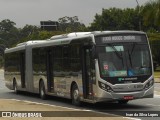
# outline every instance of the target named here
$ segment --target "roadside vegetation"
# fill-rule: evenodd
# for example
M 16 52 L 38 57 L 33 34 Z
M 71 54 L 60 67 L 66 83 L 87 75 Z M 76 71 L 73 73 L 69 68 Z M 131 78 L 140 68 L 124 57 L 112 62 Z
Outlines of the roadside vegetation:
M 154 72 L 154 76 L 157 78 L 160 78 L 160 66 L 158 66 Z
M 16 27 L 16 23 L 8 19 L 7 19 L 0 21 L 0 50 L 0 54 L 3 56 L 3 47 L 7 48 L 12 47 L 19 43 L 24 42 L 31 40 L 40 40 L 47 39 L 54 35 L 65 34 L 65 33 L 74 32 L 96 31 L 111 30 L 140 30 L 146 32 L 147 32 L 149 39 L 150 45 L 152 50 L 153 58 L 155 64 L 156 70 L 160 68 L 157 68 L 160 63 L 160 6 L 160 0 L 148 0 L 148 2 L 142 6 L 138 6 L 135 8 L 127 8 L 123 9 L 117 8 L 111 8 L 107 9 L 103 8 L 101 14 L 95 14 L 94 20 L 93 21 L 89 26 L 85 26 L 84 23 L 80 22 L 78 16 L 68 17 L 70 16 L 65 16 L 61 18 L 58 19 L 59 25 L 59 27 L 57 31 L 45 31 L 43 30 L 39 27 L 32 25 L 26 25 L 22 28 L 18 28 Z M 3 57 L 1 57 L 0 58 L 0 66 L 3 66 Z

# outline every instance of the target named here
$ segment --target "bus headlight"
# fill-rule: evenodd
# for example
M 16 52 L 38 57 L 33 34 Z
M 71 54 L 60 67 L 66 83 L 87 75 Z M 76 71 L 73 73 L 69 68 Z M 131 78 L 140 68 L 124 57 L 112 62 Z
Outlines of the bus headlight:
M 108 92 L 113 92 L 112 88 L 109 86 L 99 81 L 98 84 L 99 82 L 99 87 L 104 90 Z
M 154 81 L 154 79 L 150 79 L 152 80 L 149 80 L 147 84 L 145 85 L 144 89 L 146 90 L 150 88 L 152 85 L 153 87 Z

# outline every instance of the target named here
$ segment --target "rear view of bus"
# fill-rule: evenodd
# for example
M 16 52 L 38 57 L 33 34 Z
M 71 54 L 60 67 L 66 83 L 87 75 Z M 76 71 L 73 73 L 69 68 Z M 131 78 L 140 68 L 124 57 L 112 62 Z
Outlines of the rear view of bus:
M 95 34 L 96 51 L 96 55 L 95 55 L 97 59 L 96 66 L 96 76 L 98 88 L 97 95 L 97 101 L 119 101 L 119 103 L 126 103 L 130 100 L 132 100 L 142 98 L 153 98 L 154 88 L 153 83 L 154 85 L 153 69 L 152 64 L 151 53 L 147 38 L 145 33 L 141 32 L 127 31 L 123 31 L 117 32 L 119 31 L 115 32 L 105 32 L 102 34 Z

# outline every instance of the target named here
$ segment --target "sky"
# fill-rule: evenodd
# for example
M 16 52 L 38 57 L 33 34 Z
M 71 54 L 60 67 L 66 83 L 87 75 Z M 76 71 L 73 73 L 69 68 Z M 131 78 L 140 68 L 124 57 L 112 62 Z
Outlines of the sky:
M 14 22 L 16 23 L 16 27 L 24 27 L 26 24 L 40 26 L 40 21 L 47 21 L 49 20 L 56 21 L 60 18 L 66 16 L 72 17 L 74 16 L 78 16 L 80 22 L 84 23 L 87 27 L 88 26 L 93 22 L 96 13 L 101 14 L 102 10 L 102 8 L 107 9 L 112 7 L 123 8 L 134 8 L 138 5 L 137 4 L 136 0 L 0 0 L 0 21 L 4 20 L 5 19 L 9 19 Z M 145 3 L 150 0 L 138 0 L 139 4 L 140 5 L 146 4 Z

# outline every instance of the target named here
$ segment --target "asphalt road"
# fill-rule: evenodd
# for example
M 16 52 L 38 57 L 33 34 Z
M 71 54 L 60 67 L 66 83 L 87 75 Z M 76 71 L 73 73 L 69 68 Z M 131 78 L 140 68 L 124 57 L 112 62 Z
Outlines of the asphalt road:
M 13 91 L 9 90 L 5 87 L 4 80 L 2 72 L 0 72 L 0 99 L 13 99 L 25 101 L 29 101 L 38 103 L 47 104 L 52 106 L 53 105 L 60 106 L 73 109 L 86 110 L 96 111 L 97 112 L 108 113 L 116 115 L 120 115 L 121 113 L 126 114 L 129 112 L 133 113 L 137 112 L 138 114 L 145 113 L 144 111 L 146 111 L 149 113 L 155 113 L 156 111 L 160 111 L 160 94 L 158 96 L 158 94 L 160 91 L 160 83 L 155 83 L 155 94 L 154 98 L 150 98 L 134 100 L 125 105 L 121 105 L 117 103 L 104 103 L 94 104 L 82 103 L 84 104 L 80 107 L 77 107 L 72 105 L 70 100 L 56 97 L 50 97 L 46 100 L 41 100 L 38 95 L 33 94 L 29 93 L 25 93 L 15 94 Z M 159 120 L 160 118 L 160 117 L 154 117 L 156 118 L 148 117 L 130 117 L 133 118 L 145 120 Z M 18 111 L 18 108 L 17 109 Z

